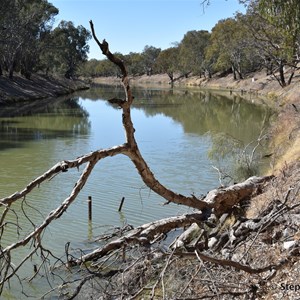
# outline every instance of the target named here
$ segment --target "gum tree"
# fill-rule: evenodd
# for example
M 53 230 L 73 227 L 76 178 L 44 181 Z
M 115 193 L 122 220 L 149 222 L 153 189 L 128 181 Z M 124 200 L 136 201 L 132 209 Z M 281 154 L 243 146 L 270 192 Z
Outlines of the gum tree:
M 246 30 L 241 19 L 236 17 L 237 18 L 230 18 L 223 20 L 219 21 L 212 30 L 210 39 L 209 44 L 206 50 L 206 61 L 214 61 L 214 67 L 215 71 L 219 71 L 226 72 L 232 71 L 235 80 L 243 78 L 244 74 L 247 69 L 249 65 L 249 60 L 247 56 L 247 52 L 249 51 L 249 35 Z
M 198 31 L 194 30 L 195 31 L 190 31 L 185 34 L 182 40 L 179 45 L 179 67 L 182 73 L 186 75 L 192 72 L 195 75 L 201 75 L 203 72 L 203 65 L 205 54 L 205 50 L 209 43 L 210 34 L 208 31 L 202 30 Z
M 66 78 L 72 78 L 75 74 L 78 67 L 80 63 L 87 60 L 87 54 L 89 50 L 89 47 L 87 43 L 91 36 L 88 30 L 82 26 L 75 27 L 73 23 L 65 21 L 61 21 L 57 28 L 55 28 L 51 34 L 52 48 L 51 54 L 54 58 L 54 65 L 63 73 Z
M 179 68 L 178 65 L 179 55 L 179 51 L 178 47 L 172 47 L 161 51 L 156 61 L 155 66 L 155 70 L 160 73 L 165 73 L 169 76 L 170 82 L 170 83 L 174 83 L 175 78 L 174 77 L 176 71 L 177 73 Z
M 283 87 L 284 87 L 290 84 L 292 80 L 299 61 L 299 21 L 298 13 L 300 8 L 298 1 L 285 2 L 279 1 L 265 0 L 263 1 L 249 1 L 247 13 L 245 17 L 245 23 L 249 31 L 253 37 L 252 45 L 260 54 L 262 63 L 267 69 L 268 74 L 271 74 L 278 82 Z M 283 5 L 284 3 L 288 5 Z
M 10 78 L 12 78 L 14 71 L 18 70 L 24 75 L 29 78 L 37 61 L 39 54 L 39 47 L 44 35 L 51 27 L 54 16 L 59 12 L 52 4 L 42 0 L 31 1 L 19 0 L 21 1 L 13 0 L 10 1 L 4 0 L 0 2 L 0 9 L 1 13 L 0 20 L 0 46 L 1 56 L 0 61 L 3 69 L 7 70 Z

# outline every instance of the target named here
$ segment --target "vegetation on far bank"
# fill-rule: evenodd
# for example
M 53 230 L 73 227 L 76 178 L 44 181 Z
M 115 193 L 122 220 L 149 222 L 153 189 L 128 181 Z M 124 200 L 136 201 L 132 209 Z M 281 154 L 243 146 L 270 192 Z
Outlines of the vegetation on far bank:
M 272 76 L 281 87 L 287 87 L 294 79 L 295 73 L 298 67 L 300 52 L 299 42 L 300 36 L 299 15 L 295 11 L 299 12 L 300 5 L 299 1 L 289 1 L 289 6 L 282 1 L 256 0 L 243 0 L 247 7 L 246 14 L 237 13 L 234 17 L 221 20 L 215 25 L 211 32 L 203 30 L 193 30 L 186 33 L 181 41 L 174 43 L 174 46 L 167 49 L 162 49 L 147 45 L 141 53 L 132 53 L 126 54 L 114 53 L 126 63 L 130 76 L 137 76 L 167 73 L 170 82 L 174 82 L 179 79 L 194 76 L 209 78 L 218 73 L 220 78 L 230 73 L 234 80 L 240 80 L 246 78 L 249 73 L 265 70 L 266 74 Z M 99 60 L 93 59 L 84 63 L 81 68 L 81 74 L 88 77 L 119 76 L 120 74 L 117 68 L 109 63 L 107 59 Z

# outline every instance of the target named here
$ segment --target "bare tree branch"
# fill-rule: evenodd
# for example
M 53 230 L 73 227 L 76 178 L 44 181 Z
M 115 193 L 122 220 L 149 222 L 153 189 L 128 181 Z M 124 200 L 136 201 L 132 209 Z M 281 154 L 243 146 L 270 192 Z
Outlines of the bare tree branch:
M 4 248 L 0 247 L 0 295 L 3 290 L 4 283 L 8 282 L 15 275 L 22 284 L 17 272 L 24 264 L 36 255 L 42 263 L 34 265 L 34 274 L 28 277 L 31 282 L 42 269 L 50 265 L 50 257 L 55 258 L 58 265 L 55 269 L 63 267 L 70 271 L 72 266 L 80 266 L 81 278 L 65 280 L 59 275 L 63 283 L 53 288 L 48 293 L 79 283 L 70 294 L 71 299 L 77 296 L 91 280 L 104 280 L 103 269 L 116 266 L 118 267 L 108 272 L 108 278 L 119 275 L 119 289 L 114 293 L 114 281 L 110 281 L 102 290 L 111 297 L 126 297 L 130 298 L 134 295 L 143 297 L 142 293 L 149 291 L 149 286 L 138 277 L 139 273 L 135 273 L 136 278 L 141 281 L 139 286 L 131 290 L 125 286 L 131 279 L 130 274 L 135 272 L 138 267 L 149 259 L 150 266 L 158 260 L 156 277 L 149 280 L 153 298 L 158 284 L 162 283 L 162 298 L 169 298 L 168 284 L 170 280 L 170 273 L 179 265 L 182 258 L 194 262 L 189 265 L 197 268 L 189 269 L 191 275 L 183 286 L 176 287 L 180 297 L 184 298 L 184 293 L 192 289 L 192 285 L 204 281 L 208 284 L 202 298 L 240 295 L 244 295 L 249 291 L 254 295 L 255 291 L 251 290 L 250 283 L 242 289 L 237 285 L 231 291 L 224 283 L 224 272 L 221 279 L 215 276 L 219 270 L 231 267 L 245 272 L 237 272 L 236 279 L 241 273 L 260 274 L 271 270 L 275 272 L 290 261 L 291 255 L 281 260 L 266 264 L 260 262 L 251 264 L 223 258 L 221 250 L 237 251 L 242 242 L 248 242 L 248 248 L 241 257 L 247 256 L 261 233 L 275 224 L 276 220 L 286 212 L 298 207 L 300 203 L 287 203 L 292 193 L 295 199 L 300 187 L 288 190 L 281 204 L 256 219 L 237 218 L 227 233 L 222 232 L 224 224 L 234 207 L 242 201 L 251 198 L 258 188 L 262 188 L 274 176 L 252 177 L 241 183 L 213 190 L 201 199 L 195 197 L 178 194 L 168 189 L 157 180 L 141 154 L 135 138 L 135 131 L 131 117 L 131 105 L 134 99 L 130 87 L 126 68 L 123 61 L 110 52 L 108 44 L 104 39 L 102 43 L 97 38 L 92 21 L 90 21 L 93 37 L 104 55 L 121 69 L 125 97 L 121 99 L 114 98 L 107 101 L 119 106 L 122 110 L 122 121 L 125 132 L 125 143 L 111 148 L 94 151 L 73 160 L 65 160 L 58 163 L 28 184 L 24 189 L 0 200 L 0 205 L 3 209 L 0 219 L 0 238 L 2 237 L 8 224 L 15 224 L 18 237 L 14 242 Z M 81 249 L 79 254 L 73 255 L 67 242 L 65 249 L 65 259 L 54 256 L 50 251 L 42 246 L 43 235 L 46 228 L 54 221 L 62 216 L 74 201 L 86 183 L 96 164 L 102 159 L 121 154 L 127 156 L 133 163 L 145 184 L 167 201 L 195 208 L 195 212 L 156 221 L 133 228 L 129 226 L 106 237 L 99 238 L 95 251 L 85 252 Z M 29 217 L 26 196 L 44 182 L 73 168 L 78 168 L 85 165 L 70 193 L 57 208 L 49 212 L 39 225 L 35 225 Z M 183 248 L 175 247 L 170 250 L 160 250 L 161 236 L 177 228 L 184 228 L 192 224 L 199 229 L 192 238 L 192 243 L 182 237 Z M 12 209 L 16 201 L 21 202 L 22 212 L 34 229 L 20 238 L 19 232 L 20 226 L 17 213 Z M 29 249 L 17 266 L 12 264 L 13 251 L 26 245 Z M 16 219 L 15 223 L 6 220 L 9 212 L 13 212 Z M 219 238 L 215 246 L 208 246 L 208 239 Z M 138 249 L 140 255 L 128 259 L 134 250 Z M 250 164 L 253 158 L 257 145 L 250 155 Z M 50 277 L 49 271 L 45 270 L 47 281 Z M 255 233 L 254 239 L 249 243 L 250 237 Z M 207 270 L 208 264 L 215 267 Z M 205 275 L 205 281 L 200 277 Z M 184 252 L 179 252 L 184 248 Z

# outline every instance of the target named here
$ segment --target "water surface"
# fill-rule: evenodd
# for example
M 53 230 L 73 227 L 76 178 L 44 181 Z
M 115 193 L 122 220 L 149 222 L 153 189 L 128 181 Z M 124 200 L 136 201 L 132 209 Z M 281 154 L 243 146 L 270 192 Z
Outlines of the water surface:
M 229 98 L 206 91 L 177 89 L 134 89 L 135 100 L 132 110 L 132 117 L 136 133 L 136 138 L 142 154 L 157 178 L 162 184 L 179 193 L 187 195 L 193 194 L 199 196 L 220 185 L 218 173 L 211 167 L 216 163 L 209 158 L 208 153 L 213 146 L 213 137 L 221 133 L 245 145 L 256 139 L 268 122 L 268 113 L 265 108 L 249 104 L 238 98 Z M 121 124 L 122 112 L 104 100 L 117 96 L 122 97 L 122 91 L 117 87 L 108 87 L 104 86 L 75 94 L 71 97 L 55 99 L 33 109 L 12 109 L 2 113 L 0 119 L 0 164 L 1 168 L 0 189 L 0 198 L 22 189 L 32 180 L 43 173 L 60 160 L 70 160 L 94 150 L 124 143 L 124 131 Z M 189 208 L 172 204 L 162 206 L 166 201 L 148 189 L 143 183 L 133 165 L 127 157 L 120 155 L 112 158 L 107 158 L 99 162 L 84 188 L 75 202 L 62 217 L 53 224 L 45 233 L 45 246 L 50 247 L 57 256 L 63 255 L 65 242 L 71 242 L 71 247 L 92 248 L 89 240 L 106 230 L 109 226 L 138 225 L 158 219 L 187 212 Z M 4 247 L 24 236 L 36 225 L 41 223 L 44 217 L 68 196 L 80 174 L 81 169 L 63 173 L 44 183 L 21 203 L 15 205 L 9 217 L 12 224 L 8 226 L 5 234 L 0 245 Z M 88 221 L 87 202 L 88 195 L 93 197 L 93 220 L 90 225 Z M 118 209 L 122 197 L 126 198 L 121 214 Z M 18 252 L 14 258 L 17 262 L 26 253 L 24 248 L 24 253 Z M 32 273 L 31 266 L 22 270 L 22 275 Z M 21 228 L 16 227 L 17 222 Z

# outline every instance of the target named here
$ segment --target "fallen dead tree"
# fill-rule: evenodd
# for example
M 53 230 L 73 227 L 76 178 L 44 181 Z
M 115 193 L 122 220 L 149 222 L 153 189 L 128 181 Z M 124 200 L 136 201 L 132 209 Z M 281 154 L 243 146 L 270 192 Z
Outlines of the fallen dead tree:
M 148 288 L 146 279 L 136 286 L 141 289 L 131 288 L 131 283 L 124 283 L 130 279 L 130 273 L 137 275 L 137 267 L 142 263 L 150 268 L 158 263 L 161 267 L 162 259 L 167 258 L 165 266 L 160 273 L 151 289 L 151 299 L 155 296 L 158 284 L 161 283 L 164 291 L 164 278 L 170 265 L 182 256 L 190 260 L 190 254 L 196 261 L 207 262 L 222 266 L 229 267 L 255 274 L 279 269 L 286 261 L 272 264 L 251 267 L 233 260 L 236 250 L 243 242 L 247 241 L 258 230 L 263 232 L 275 223 L 273 213 L 278 214 L 277 210 L 256 220 L 237 218 L 229 232 L 222 231 L 227 218 L 235 212 L 240 203 L 247 201 L 265 187 L 266 183 L 271 181 L 274 176 L 252 177 L 245 181 L 226 188 L 222 188 L 211 191 L 201 199 L 194 196 L 185 196 L 174 192 L 166 187 L 157 180 L 140 152 L 134 135 L 135 131 L 131 118 L 131 105 L 134 99 L 129 83 L 126 68 L 122 61 L 110 52 L 108 44 L 105 40 L 101 43 L 97 38 L 91 21 L 91 28 L 93 36 L 103 53 L 110 61 L 118 66 L 122 73 L 122 81 L 125 95 L 124 99 L 113 98 L 107 101 L 122 108 L 122 120 L 126 138 L 124 144 L 107 149 L 98 150 L 84 155 L 72 160 L 65 160 L 58 163 L 43 174 L 31 182 L 22 190 L 0 200 L 0 204 L 3 208 L 0 220 L 1 235 L 5 232 L 8 223 L 6 219 L 7 214 L 12 211 L 14 203 L 25 201 L 27 195 L 54 176 L 61 176 L 70 169 L 85 166 L 69 195 L 57 208 L 51 211 L 39 225 L 33 224 L 33 230 L 11 244 L 1 248 L 0 257 L 0 295 L 4 286 L 12 277 L 17 276 L 18 270 L 35 256 L 41 257 L 41 265 L 34 268 L 35 274 L 30 280 L 37 276 L 45 264 L 50 264 L 49 257 L 53 257 L 68 269 L 75 266 L 80 266 L 80 283 L 75 285 L 78 280 L 64 280 L 62 284 L 50 291 L 59 290 L 73 284 L 74 290 L 73 294 L 68 294 L 66 298 L 72 299 L 78 296 L 80 291 L 86 283 L 99 279 L 102 283 L 107 277 L 111 279 L 106 289 L 101 289 L 101 293 L 107 293 L 108 300 L 113 294 L 114 283 L 122 283 L 116 298 L 133 297 L 145 292 Z M 127 156 L 133 163 L 145 184 L 152 190 L 164 198 L 167 204 L 171 202 L 194 208 L 195 212 L 165 219 L 143 225 L 125 232 L 121 232 L 119 237 L 113 237 L 108 241 L 102 240 L 101 245 L 89 253 L 81 252 L 79 256 L 71 253 L 69 247 L 66 247 L 65 259 L 54 257 L 50 250 L 43 248 L 43 234 L 45 230 L 52 222 L 61 217 L 75 200 L 91 174 L 95 165 L 102 159 L 120 154 Z M 167 250 L 162 246 L 165 236 L 179 228 L 184 229 L 191 228 L 178 237 Z M 17 249 L 30 244 L 28 253 L 17 266 L 12 263 L 11 258 Z M 120 264 L 119 268 L 112 268 L 107 272 L 103 272 L 114 256 L 114 263 Z M 140 248 L 138 259 L 132 259 L 132 253 Z M 200 267 L 199 271 L 190 278 L 191 282 L 200 274 Z M 185 293 L 190 284 L 186 283 L 186 288 L 181 290 L 180 295 Z M 155 271 L 150 274 L 148 279 L 154 280 Z M 223 252 L 224 257 L 216 257 Z M 246 294 L 242 290 L 241 295 Z M 165 292 L 161 298 L 165 298 Z
M 232 214 L 226 212 L 218 218 L 212 214 L 208 215 L 199 212 L 161 220 L 140 226 L 135 229 L 131 229 L 118 238 L 115 234 L 108 240 L 106 234 L 103 238 L 103 245 L 90 253 L 77 257 L 73 264 L 79 263 L 90 277 L 88 281 L 81 281 L 90 286 L 100 285 L 94 295 L 99 294 L 104 295 L 102 299 L 141 299 L 230 299 L 234 298 L 243 299 L 259 299 L 271 291 L 276 295 L 281 288 L 279 278 L 290 271 L 285 271 L 289 266 L 297 264 L 299 253 L 299 244 L 297 244 L 297 229 L 299 222 L 290 218 L 291 215 L 300 217 L 300 210 L 299 198 L 300 182 L 298 176 L 290 185 L 286 185 L 282 190 L 282 194 L 278 194 L 276 181 L 268 184 L 276 187 L 273 197 L 277 197 L 277 201 L 271 201 L 261 213 L 255 218 L 248 218 L 243 215 L 237 215 L 231 223 L 226 225 L 228 218 L 232 218 Z M 87 295 L 93 295 L 93 289 L 84 289 L 80 283 L 73 296 L 78 296 L 82 287 Z M 191 225 L 180 234 L 172 234 L 171 229 Z M 291 226 L 295 228 L 290 231 L 289 238 L 294 242 L 285 243 L 286 236 L 284 232 Z M 165 240 L 164 232 L 169 232 L 175 240 Z M 114 262 L 107 263 L 107 259 L 113 257 Z M 294 280 L 300 274 L 295 271 Z M 87 265 L 88 259 L 93 262 Z

